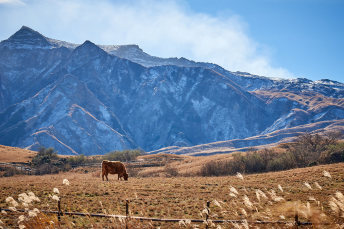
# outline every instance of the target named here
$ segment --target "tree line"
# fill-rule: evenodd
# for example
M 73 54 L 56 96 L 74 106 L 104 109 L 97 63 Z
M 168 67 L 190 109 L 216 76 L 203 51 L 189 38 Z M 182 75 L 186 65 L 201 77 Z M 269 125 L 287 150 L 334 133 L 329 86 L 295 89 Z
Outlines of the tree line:
M 239 172 L 248 174 L 251 173 L 261 173 L 273 171 L 278 171 L 324 164 L 344 162 L 344 142 L 339 140 L 344 136 L 338 132 L 332 132 L 325 135 L 307 133 L 298 137 L 295 142 L 281 144 L 282 151 L 275 148 L 269 149 L 264 149 L 259 151 L 253 150 L 248 152 L 233 154 L 233 159 L 224 161 L 211 161 L 202 166 L 200 173 L 203 176 L 212 176 L 233 175 Z
M 30 167 L 32 168 L 32 174 L 37 175 L 50 174 L 69 171 L 73 168 L 81 166 L 87 164 L 95 163 L 99 163 L 103 160 L 121 161 L 126 162 L 135 160 L 136 158 L 145 153 L 141 150 L 137 149 L 133 150 L 113 151 L 101 156 L 87 156 L 83 155 L 60 157 L 54 148 L 49 148 L 41 147 L 36 155 L 32 159 L 30 163 Z M 5 168 L 1 176 L 11 176 L 23 173 L 22 171 L 19 171 L 14 168 Z
M 281 144 L 278 148 L 265 149 L 261 150 L 252 150 L 247 152 L 237 153 L 233 153 L 233 158 L 229 160 L 219 161 L 211 161 L 203 165 L 198 175 L 205 176 L 216 176 L 233 175 L 239 172 L 247 174 L 254 173 L 261 173 L 273 171 L 278 171 L 331 163 L 344 162 L 344 142 L 340 140 L 344 136 L 339 132 L 332 132 L 324 135 L 316 134 L 305 134 L 300 136 L 293 142 Z M 122 161 L 125 162 L 136 160 L 137 157 L 145 153 L 141 150 L 137 149 L 133 150 L 113 151 L 101 156 L 87 156 L 83 155 L 64 157 L 58 156 L 57 152 L 52 148 L 41 147 L 30 163 L 34 175 L 39 175 L 53 173 L 57 173 L 61 171 L 68 171 L 73 168 L 87 164 L 96 163 L 100 164 L 102 160 Z M 5 168 L 5 171 L 0 171 L 0 176 L 12 176 L 21 172 L 13 168 Z M 169 175 L 174 176 L 178 175 L 177 169 L 170 166 L 165 169 Z

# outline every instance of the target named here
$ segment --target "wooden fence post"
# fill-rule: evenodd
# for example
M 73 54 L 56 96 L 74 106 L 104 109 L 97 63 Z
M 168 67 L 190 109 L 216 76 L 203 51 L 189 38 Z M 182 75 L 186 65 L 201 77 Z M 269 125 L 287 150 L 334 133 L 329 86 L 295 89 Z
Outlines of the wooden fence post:
M 206 210 L 207 208 L 206 219 L 206 229 L 208 229 L 209 228 L 208 221 L 210 210 L 210 201 L 207 201 Z
M 297 229 L 300 224 L 300 222 L 298 218 L 298 212 L 296 212 L 295 215 L 295 228 Z
M 129 214 L 129 201 L 130 200 L 126 199 L 126 229 L 128 229 L 128 222 L 129 218 L 128 220 Z
M 62 220 L 61 219 L 60 217 L 61 215 L 61 203 L 60 205 L 61 199 L 59 199 L 58 202 L 58 221 Z

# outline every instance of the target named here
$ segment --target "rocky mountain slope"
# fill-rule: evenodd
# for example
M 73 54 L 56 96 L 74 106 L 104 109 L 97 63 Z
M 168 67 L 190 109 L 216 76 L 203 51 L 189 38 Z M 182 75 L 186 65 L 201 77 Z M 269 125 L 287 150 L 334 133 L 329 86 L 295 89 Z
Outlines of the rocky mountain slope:
M 305 79 L 286 80 L 263 77 L 240 72 L 230 72 L 215 64 L 194 62 L 183 58 L 161 58 L 150 56 L 135 45 L 112 46 L 108 45 L 97 45 L 89 41 L 79 45 L 48 38 L 27 27 L 22 27 L 18 32 L 0 43 L 0 144 L 36 149 L 40 146 L 53 147 L 61 154 L 103 154 L 110 151 L 132 148 L 141 148 L 147 152 L 170 146 L 187 147 L 219 141 L 229 141 L 267 135 L 279 131 L 313 124 L 317 127 L 311 130 L 320 130 L 325 127 L 317 123 L 344 119 L 344 84 L 328 80 L 312 81 Z M 255 145 L 268 144 L 278 141 L 261 138 Z M 239 148 L 251 146 L 243 141 Z M 231 148 L 238 148 L 234 143 Z

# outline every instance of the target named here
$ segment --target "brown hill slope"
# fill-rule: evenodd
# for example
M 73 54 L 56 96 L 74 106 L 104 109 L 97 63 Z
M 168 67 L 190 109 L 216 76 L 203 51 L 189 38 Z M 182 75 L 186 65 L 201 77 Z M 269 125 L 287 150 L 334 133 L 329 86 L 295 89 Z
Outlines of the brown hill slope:
M 33 151 L 15 147 L 0 145 L 0 162 L 7 162 L 5 163 L 14 162 L 28 162 L 38 153 L 35 151 Z
M 159 154 L 146 155 L 138 157 L 138 159 L 144 166 L 140 168 L 137 175 L 145 177 L 147 176 L 156 177 L 163 177 L 172 175 L 173 170 L 178 174 L 184 176 L 193 176 L 199 173 L 203 165 L 210 161 L 215 161 L 229 160 L 233 158 L 233 153 L 221 154 L 212 155 L 204 156 L 190 156 L 170 154 L 158 153 Z M 152 164 L 154 166 L 148 166 Z

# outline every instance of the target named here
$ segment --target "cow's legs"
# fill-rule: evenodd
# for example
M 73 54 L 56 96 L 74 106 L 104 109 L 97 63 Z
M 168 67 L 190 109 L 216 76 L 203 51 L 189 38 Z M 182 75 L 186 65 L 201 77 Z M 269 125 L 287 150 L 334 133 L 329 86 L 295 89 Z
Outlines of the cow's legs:
M 102 179 L 104 182 L 104 174 L 107 180 L 107 175 L 106 171 L 102 171 Z
M 104 182 L 104 175 L 105 177 L 108 182 L 108 174 L 105 170 L 105 172 L 102 172 L 102 179 Z
M 106 170 L 103 164 L 102 166 L 102 179 L 104 182 L 104 175 L 106 174 Z

